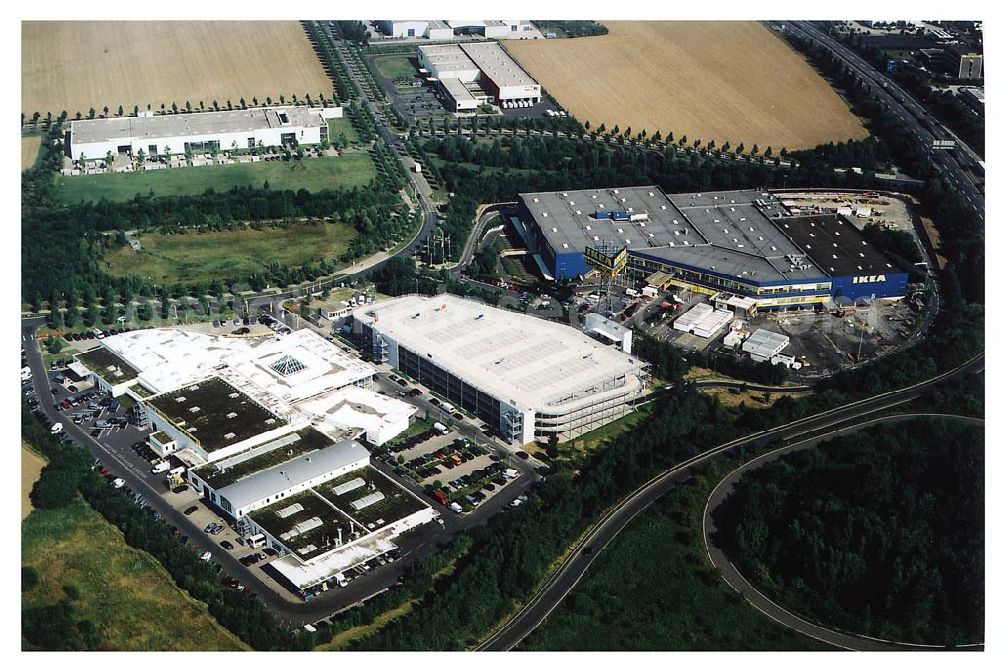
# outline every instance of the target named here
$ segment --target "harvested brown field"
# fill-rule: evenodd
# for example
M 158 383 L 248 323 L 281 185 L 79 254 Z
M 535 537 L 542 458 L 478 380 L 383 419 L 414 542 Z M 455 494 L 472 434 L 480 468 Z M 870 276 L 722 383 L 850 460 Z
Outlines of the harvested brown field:
M 673 133 L 676 140 L 686 134 L 690 142 L 714 140 L 719 148 L 727 141 L 733 148 L 744 142 L 747 153 L 755 142 L 762 152 L 770 145 L 776 154 L 780 148 L 801 149 L 832 141 L 865 138 L 869 133 L 836 92 L 802 57 L 760 23 L 752 22 L 608 21 L 609 35 L 569 39 L 507 41 L 504 45 L 553 97 L 582 122 L 589 120 L 594 129 L 603 123 L 609 130 L 617 124 L 621 130 Z
M 230 99 L 236 106 L 242 96 L 249 103 L 255 95 L 262 104 L 268 95 L 277 102 L 279 95 L 317 98 L 322 91 L 329 98 L 333 88 L 300 24 L 294 21 L 241 21 L 155 22 L 61 21 L 57 22 L 22 22 L 22 110 L 25 114 L 67 111 L 71 119 L 79 110 L 85 117 L 91 107 L 100 114 L 106 105 L 113 115 L 121 105 L 130 114 L 134 107 L 159 109 L 161 105 L 184 107 L 188 100 L 196 109 L 202 101 L 208 109 L 215 99 L 223 106 Z
M 33 451 L 22 441 L 21 452 L 21 476 L 22 520 L 26 518 L 31 512 L 33 508 L 30 498 L 30 493 L 35 483 L 40 476 L 41 471 L 47 462 L 43 457 Z
M 24 171 L 32 167 L 38 159 L 41 146 L 42 137 L 38 135 L 21 136 L 21 171 Z

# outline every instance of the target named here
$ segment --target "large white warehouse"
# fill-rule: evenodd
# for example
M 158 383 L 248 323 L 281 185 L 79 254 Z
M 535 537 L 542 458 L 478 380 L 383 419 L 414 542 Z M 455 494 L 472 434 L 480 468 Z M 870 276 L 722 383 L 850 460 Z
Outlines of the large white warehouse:
M 482 419 L 512 443 L 523 444 L 555 434 L 561 438 L 573 437 L 628 413 L 644 385 L 647 365 L 566 325 L 500 309 L 448 294 L 429 298 L 414 296 L 393 299 L 354 312 L 354 333 L 361 336 L 376 362 L 386 362 L 442 395 L 458 406 Z
M 320 144 L 327 136 L 327 119 L 341 117 L 343 113 L 342 107 L 316 108 L 299 106 L 276 107 L 159 115 L 144 113 L 136 117 L 122 117 L 71 121 L 69 135 L 70 155 L 75 160 L 104 158 L 107 153 L 137 155 L 141 149 L 146 156 L 152 156 L 204 151 L 304 144 Z
M 486 101 L 505 107 L 524 104 L 531 105 L 541 101 L 541 86 L 496 42 L 477 42 L 471 43 L 421 46 L 418 51 L 420 63 L 428 72 L 431 78 L 437 80 L 453 111 L 474 110 L 479 103 Z

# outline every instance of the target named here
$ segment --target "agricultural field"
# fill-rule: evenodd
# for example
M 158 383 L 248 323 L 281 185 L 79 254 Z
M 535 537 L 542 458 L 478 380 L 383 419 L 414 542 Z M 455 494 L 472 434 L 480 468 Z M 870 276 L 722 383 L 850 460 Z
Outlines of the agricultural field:
M 33 451 L 22 440 L 21 453 L 21 517 L 23 521 L 33 510 L 30 498 L 30 493 L 35 483 L 39 478 L 42 468 L 46 465 L 47 461 L 37 453 Z
M 206 606 L 175 586 L 169 575 L 152 556 L 128 546 L 120 533 L 81 499 L 65 507 L 51 510 L 35 510 L 21 525 L 22 566 L 32 568 L 39 574 L 36 588 L 22 594 L 22 609 L 55 604 L 67 597 L 66 589 L 75 589 L 76 599 L 71 602 L 77 619 L 93 622 L 102 640 L 98 649 L 122 651 L 145 650 L 243 650 L 246 646 L 216 622 L 209 614 Z
M 41 148 L 42 135 L 21 136 L 21 170 L 22 172 L 34 166 L 39 156 Z
M 262 103 L 268 95 L 276 101 L 280 95 L 319 98 L 320 92 L 331 98 L 333 88 L 300 24 L 294 21 L 205 21 L 193 22 L 30 21 L 22 23 L 21 111 L 29 116 L 34 112 L 59 114 L 65 109 L 71 118 L 79 111 L 86 116 L 92 106 L 100 113 L 105 105 L 115 113 L 120 105 L 130 113 L 134 107 L 159 109 L 162 105 L 183 107 L 188 100 L 197 108 L 202 101 L 208 108 L 215 99 L 223 106 L 230 99 L 235 106 L 242 96 L 249 103 L 255 95 Z
M 206 282 L 226 276 L 243 275 L 262 269 L 268 262 L 276 261 L 287 266 L 295 266 L 321 259 L 333 259 L 343 253 L 357 233 L 353 227 L 345 223 L 320 223 L 313 224 L 293 224 L 257 230 L 250 228 L 235 231 L 197 232 L 173 235 L 150 234 L 137 237 L 143 248 L 138 254 L 127 245 L 106 253 L 100 261 L 100 268 L 113 275 L 138 275 L 155 284 Z
M 789 150 L 811 148 L 819 144 L 867 137 L 867 131 L 838 94 L 805 60 L 759 22 L 722 22 L 608 21 L 609 35 L 557 40 L 510 40 L 504 45 L 566 110 L 583 122 L 589 120 L 593 129 L 604 123 L 609 130 L 617 124 L 621 130 L 673 133 L 675 139 L 714 141 L 719 148 L 727 141 L 734 148 L 744 142 L 747 153 L 755 142 L 762 152 L 769 145 L 776 154 L 783 146 Z
M 249 186 L 262 187 L 266 180 L 273 190 L 284 189 L 315 191 L 330 189 L 360 187 L 369 183 L 375 177 L 375 167 L 368 153 L 350 153 L 337 157 L 312 158 L 299 160 L 177 168 L 125 173 L 110 173 L 80 176 L 57 176 L 55 186 L 57 198 L 63 203 L 77 203 L 81 201 L 98 201 L 103 198 L 112 201 L 124 201 L 151 191 L 157 196 L 199 194 L 209 187 L 221 192 L 237 186 Z

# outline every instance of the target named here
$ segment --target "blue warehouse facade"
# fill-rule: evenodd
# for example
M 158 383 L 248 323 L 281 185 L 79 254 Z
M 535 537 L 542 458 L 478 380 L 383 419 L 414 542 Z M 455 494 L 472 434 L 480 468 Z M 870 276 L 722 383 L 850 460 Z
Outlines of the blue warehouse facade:
M 653 185 L 629 188 L 520 194 L 516 224 L 528 247 L 554 278 L 574 279 L 592 270 L 583 259 L 586 246 L 625 247 L 634 277 L 646 278 L 656 273 L 666 274 L 671 284 L 702 293 L 728 292 L 755 299 L 758 311 L 814 307 L 833 298 L 852 301 L 904 297 L 908 289 L 908 275 L 871 246 L 850 222 L 834 213 L 792 211 L 771 193 L 754 190 L 666 195 Z

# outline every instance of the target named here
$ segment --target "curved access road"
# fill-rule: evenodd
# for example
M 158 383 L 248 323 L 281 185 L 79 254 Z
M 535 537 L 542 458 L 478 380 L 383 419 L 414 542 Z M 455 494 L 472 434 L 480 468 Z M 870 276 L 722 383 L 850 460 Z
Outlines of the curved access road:
M 660 473 L 625 497 L 614 506 L 584 534 L 565 560 L 527 603 L 475 650 L 505 651 L 512 649 L 544 621 L 580 580 L 600 552 L 639 514 L 674 486 L 688 478 L 699 466 L 732 450 L 748 444 L 765 445 L 780 439 L 799 436 L 828 429 L 843 423 L 908 402 L 935 385 L 966 373 L 984 371 L 984 353 L 980 353 L 957 367 L 937 376 L 902 389 L 888 392 L 794 421 L 784 425 L 738 438 L 705 451 Z
M 710 560 L 729 586 L 760 612 L 791 630 L 839 648 L 857 651 L 940 650 L 951 649 L 982 650 L 982 643 L 956 646 L 933 645 L 896 642 L 860 635 L 815 624 L 778 605 L 763 594 L 748 581 L 711 538 L 717 534 L 714 512 L 733 490 L 744 474 L 770 463 L 791 452 L 813 448 L 830 439 L 880 424 L 893 423 L 923 417 L 947 419 L 983 426 L 984 420 L 968 416 L 933 414 L 904 414 L 881 417 L 831 430 L 774 450 L 757 457 L 731 472 L 719 482 L 710 495 L 703 512 L 703 540 Z

